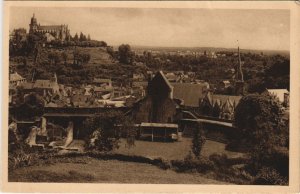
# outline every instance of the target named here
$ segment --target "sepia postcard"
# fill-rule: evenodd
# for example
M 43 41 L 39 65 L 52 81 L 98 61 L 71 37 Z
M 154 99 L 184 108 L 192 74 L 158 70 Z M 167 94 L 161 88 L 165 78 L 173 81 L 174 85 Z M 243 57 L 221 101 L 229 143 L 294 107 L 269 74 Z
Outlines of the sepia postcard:
M 300 4 L 293 1 L 285 2 L 260 1 L 256 2 L 182 1 L 6 1 L 4 7 L 2 78 L 2 191 L 7 192 L 119 192 L 170 192 L 174 193 L 191 192 L 278 192 L 292 193 L 299 192 L 299 151 L 300 33 Z

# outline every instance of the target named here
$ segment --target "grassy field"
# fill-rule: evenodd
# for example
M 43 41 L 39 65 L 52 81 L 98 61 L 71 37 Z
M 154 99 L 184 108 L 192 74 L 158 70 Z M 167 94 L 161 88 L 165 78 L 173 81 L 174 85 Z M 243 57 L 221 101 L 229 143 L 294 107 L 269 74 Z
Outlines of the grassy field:
M 191 149 L 192 142 L 192 138 L 182 138 L 182 140 L 178 142 L 160 142 L 138 141 L 140 140 L 135 141 L 135 146 L 128 149 L 126 146 L 126 142 L 123 138 L 120 145 L 120 148 L 114 151 L 116 153 L 130 155 L 136 155 L 148 157 L 152 158 L 156 158 L 160 157 L 169 160 L 173 160 L 177 159 L 179 160 L 184 159 Z M 209 140 L 207 140 L 204 146 L 202 151 L 202 155 L 207 157 L 214 153 L 223 154 L 227 154 L 228 158 L 244 156 L 243 154 L 238 152 L 233 152 L 225 150 L 225 144 Z
M 14 170 L 9 173 L 9 181 L 16 182 L 86 182 L 109 183 L 137 183 L 170 184 L 229 184 L 227 183 L 214 180 L 215 176 L 209 173 L 207 174 L 193 173 L 195 172 L 181 173 L 177 172 L 171 169 L 165 170 L 153 165 L 144 163 L 119 161 L 114 159 L 110 160 L 101 160 L 87 156 L 78 156 L 74 158 L 68 158 L 54 162 L 47 163 L 42 165 L 36 165 L 28 167 L 24 167 Z M 162 158 L 166 160 L 183 160 L 191 149 L 191 138 L 184 138 L 179 142 L 154 142 L 137 140 L 134 147 L 127 149 L 125 139 L 121 140 L 120 148 L 112 152 L 119 154 L 142 156 L 152 158 Z M 244 154 L 225 150 L 225 144 L 213 141 L 207 140 L 204 146 L 202 153 L 203 156 L 207 157 L 214 153 L 225 154 L 229 157 L 238 157 Z M 74 147 L 83 146 L 83 144 L 78 143 L 73 145 Z M 78 141 L 82 143 L 84 141 Z
M 17 169 L 9 175 L 9 181 L 12 182 L 86 182 L 109 183 L 138 183 L 161 184 L 229 184 L 227 183 L 206 178 L 199 174 L 195 173 L 180 173 L 170 170 L 163 170 L 153 165 L 130 162 L 125 162 L 113 160 L 105 161 L 92 158 L 86 158 L 83 163 L 82 158 L 81 158 L 78 163 L 60 163 L 44 166 L 35 166 Z

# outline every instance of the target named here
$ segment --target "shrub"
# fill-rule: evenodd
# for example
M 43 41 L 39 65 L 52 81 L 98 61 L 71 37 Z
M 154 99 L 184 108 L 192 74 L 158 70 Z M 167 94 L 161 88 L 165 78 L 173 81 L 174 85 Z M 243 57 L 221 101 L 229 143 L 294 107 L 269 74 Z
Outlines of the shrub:
M 203 126 L 199 124 L 199 126 L 197 126 L 197 127 L 193 129 L 193 133 L 192 148 L 192 152 L 194 153 L 195 157 L 199 158 L 204 144 L 205 144 L 206 139 L 204 135 Z
M 206 172 L 214 169 L 214 164 L 209 159 L 201 157 L 202 158 L 195 158 L 182 160 L 172 160 L 171 162 L 172 166 L 176 171 L 180 172 L 191 171 L 195 170 L 198 172 L 204 173 Z
M 262 168 L 259 172 L 255 178 L 253 182 L 253 184 L 260 185 L 287 185 L 287 179 L 283 178 L 275 169 L 269 168 Z
M 228 162 L 228 158 L 226 154 L 213 154 L 209 156 L 209 160 L 213 162 L 214 162 L 214 165 L 215 163 L 217 167 L 225 167 L 225 168 L 229 166 Z

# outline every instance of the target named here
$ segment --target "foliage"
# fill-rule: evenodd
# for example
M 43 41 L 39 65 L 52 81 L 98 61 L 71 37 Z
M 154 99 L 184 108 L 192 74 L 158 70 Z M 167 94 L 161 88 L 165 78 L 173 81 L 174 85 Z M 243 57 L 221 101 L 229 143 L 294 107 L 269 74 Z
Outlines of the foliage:
M 87 131 L 87 148 L 90 149 L 94 149 L 105 152 L 110 151 L 119 147 L 119 140 L 121 136 L 122 128 L 117 126 L 122 126 L 125 122 L 126 124 L 126 119 L 123 115 L 122 112 L 111 110 L 110 111 L 103 113 L 98 114 L 93 117 L 87 119 L 84 123 L 84 125 Z
M 50 62 L 50 64 L 53 64 L 57 65 L 61 60 L 61 55 L 57 52 L 51 52 L 48 54 L 48 58 Z
M 27 120 L 33 119 L 42 115 L 43 114 L 44 106 L 44 101 L 42 98 L 42 97 L 35 93 L 32 93 L 28 95 L 23 99 L 19 100 L 16 104 L 16 116 L 18 119 L 22 119 Z M 22 92 L 19 92 L 18 96 L 20 97 L 18 98 L 22 98 Z M 19 91 L 21 90 L 20 88 Z
M 234 123 L 237 128 L 241 131 L 242 136 L 248 140 L 251 145 L 259 146 L 262 145 L 268 146 L 277 145 L 281 142 L 279 138 L 283 135 L 284 127 L 285 127 L 282 118 L 284 111 L 280 103 L 277 99 L 272 96 L 268 95 L 261 95 L 251 94 L 253 95 L 244 96 L 241 100 L 236 108 L 235 115 L 235 119 Z
M 289 159 L 287 145 L 289 133 L 288 132 L 288 125 L 282 120 L 283 112 L 282 106 L 274 96 L 266 95 L 257 95 L 253 94 L 253 95 L 244 96 L 238 105 L 235 112 L 235 125 L 240 131 L 240 136 L 236 136 L 241 140 L 245 140 L 250 149 L 248 151 L 249 155 L 251 159 L 248 167 L 250 172 L 253 174 L 257 174 L 262 168 L 271 168 L 279 172 L 281 176 L 288 177 L 288 163 Z
M 258 185 L 287 185 L 288 183 L 287 179 L 281 176 L 275 169 L 269 168 L 262 168 L 259 172 L 255 178 L 253 182 L 253 184 Z
M 133 51 L 132 53 L 130 45 L 126 44 L 123 44 L 119 46 L 118 50 L 119 60 L 121 63 L 128 64 L 132 64 L 133 62 Z
M 181 172 L 196 171 L 202 173 L 206 172 L 211 171 L 214 169 L 214 164 L 207 158 L 202 157 L 200 158 L 186 157 L 185 160 L 173 160 L 171 161 L 172 169 L 173 167 L 176 171 Z
M 193 129 L 193 134 L 192 147 L 192 151 L 196 158 L 199 158 L 201 153 L 201 151 L 206 140 L 204 133 L 203 127 L 200 123 L 198 126 Z

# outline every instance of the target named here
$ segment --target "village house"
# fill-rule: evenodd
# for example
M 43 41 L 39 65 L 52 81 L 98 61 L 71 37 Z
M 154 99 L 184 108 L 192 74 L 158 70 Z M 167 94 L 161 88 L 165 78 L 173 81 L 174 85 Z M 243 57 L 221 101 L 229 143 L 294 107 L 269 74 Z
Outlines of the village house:
M 147 90 L 147 95 L 142 99 L 138 102 L 136 104 L 133 108 L 133 117 L 136 123 L 148 122 L 149 123 L 170 123 L 174 121 L 176 113 L 176 109 L 177 105 L 173 99 L 173 87 L 170 83 L 165 76 L 162 71 L 159 71 L 149 83 Z
M 112 87 L 112 83 L 111 79 L 104 79 L 98 78 L 94 78 L 92 84 L 93 82 L 93 85 L 100 87 L 106 87 L 104 86 L 108 87 Z
M 165 76 L 162 71 L 159 71 L 149 83 L 147 90 L 147 95 L 141 100 L 134 104 L 131 113 L 133 118 L 135 122 L 139 127 L 139 133 L 141 137 L 151 137 L 152 141 L 156 138 L 170 139 L 174 140 L 178 139 L 178 125 L 174 123 L 176 119 L 178 106 L 173 98 L 173 87 L 170 83 Z
M 131 95 L 132 95 L 138 98 L 142 98 L 145 97 L 146 93 L 146 90 L 148 86 L 148 81 L 133 81 L 131 85 Z
M 134 81 L 145 81 L 146 79 L 144 75 L 145 74 L 139 73 L 133 73 L 132 78 Z
M 9 84 L 11 85 L 18 86 L 22 83 L 26 82 L 26 79 L 24 78 L 16 72 L 9 74 Z
M 54 74 L 54 77 L 52 79 L 48 80 L 36 80 L 33 85 L 33 88 L 35 92 L 42 96 L 46 95 L 47 94 L 52 95 L 56 93 L 57 95 L 59 92 L 59 88 L 60 90 L 59 83 L 58 85 L 56 74 Z

